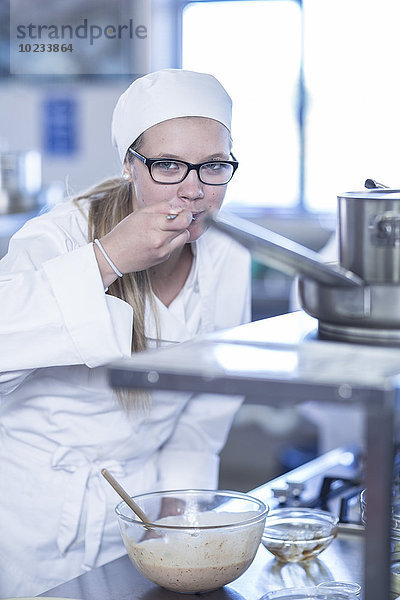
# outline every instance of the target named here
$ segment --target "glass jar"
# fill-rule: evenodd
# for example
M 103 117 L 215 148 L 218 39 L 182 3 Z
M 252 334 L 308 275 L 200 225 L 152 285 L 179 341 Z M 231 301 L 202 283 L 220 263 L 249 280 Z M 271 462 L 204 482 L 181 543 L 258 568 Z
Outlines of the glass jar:
M 391 595 L 393 599 L 400 597 L 400 504 L 398 495 L 394 496 L 392 507 L 392 519 L 391 542 Z M 361 520 L 364 525 L 366 524 L 367 516 L 367 492 L 365 488 L 360 495 Z

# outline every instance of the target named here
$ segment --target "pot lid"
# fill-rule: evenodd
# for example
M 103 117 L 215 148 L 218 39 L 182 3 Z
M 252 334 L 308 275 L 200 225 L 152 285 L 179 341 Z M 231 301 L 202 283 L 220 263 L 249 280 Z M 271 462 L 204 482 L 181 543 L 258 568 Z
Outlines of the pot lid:
M 358 192 L 349 192 L 341 194 L 337 196 L 338 199 L 343 198 L 348 199 L 352 198 L 361 199 L 365 199 L 378 200 L 382 199 L 387 200 L 400 200 L 400 189 L 393 189 L 381 183 L 379 183 L 372 179 L 366 179 L 364 184 L 366 189 L 362 191 Z
M 338 195 L 337 198 L 351 199 L 352 198 L 356 199 L 375 200 L 400 200 L 400 189 L 392 189 L 389 188 L 385 189 L 380 189 L 364 190 L 356 192 L 348 192 Z

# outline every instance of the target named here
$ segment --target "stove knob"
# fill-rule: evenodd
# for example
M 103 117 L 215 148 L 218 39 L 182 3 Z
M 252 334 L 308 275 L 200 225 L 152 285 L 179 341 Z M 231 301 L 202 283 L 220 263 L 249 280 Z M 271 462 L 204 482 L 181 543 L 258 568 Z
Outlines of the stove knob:
M 305 489 L 305 485 L 304 483 L 294 482 L 287 482 L 287 486 L 290 491 L 292 496 L 296 498 L 299 498 L 301 494 L 304 490 Z
M 283 488 L 274 488 L 272 489 L 273 497 L 278 499 L 280 505 L 281 504 L 286 504 L 287 500 L 291 497 L 291 494 L 287 487 Z

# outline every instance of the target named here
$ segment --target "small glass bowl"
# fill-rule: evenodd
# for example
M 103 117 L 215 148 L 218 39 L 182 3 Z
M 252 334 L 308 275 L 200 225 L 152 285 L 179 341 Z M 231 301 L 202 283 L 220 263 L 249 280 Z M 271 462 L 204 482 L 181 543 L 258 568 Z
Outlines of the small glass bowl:
M 215 590 L 239 577 L 252 563 L 260 543 L 268 508 L 263 502 L 247 494 L 230 491 L 200 490 L 178 490 L 149 493 L 132 497 L 152 523 L 146 524 L 135 516 L 125 502 L 121 502 L 116 508 L 121 534 L 131 562 L 147 579 L 169 590 L 184 593 L 197 593 Z
M 264 595 L 260 600 L 359 600 L 359 597 L 349 592 L 330 589 L 323 590 L 316 587 L 310 587 L 308 588 L 289 588 L 270 592 Z
M 400 594 L 400 555 L 396 553 L 395 557 L 392 556 L 391 565 L 391 592 L 394 594 Z
M 348 593 L 352 594 L 356 596 L 359 596 L 361 592 L 361 586 L 357 583 L 341 581 L 337 581 L 331 580 L 333 581 L 326 581 L 321 583 L 317 585 L 317 589 L 325 591 L 326 590 L 330 590 Z
M 300 562 L 309 560 L 317 556 L 328 547 L 337 534 L 338 517 L 333 514 L 318 509 L 300 508 L 288 508 L 272 509 L 267 517 L 261 543 L 282 562 Z
M 392 517 L 392 537 L 400 539 L 400 502 L 398 497 L 393 497 L 392 510 L 391 509 Z M 365 526 L 367 522 L 367 490 L 363 489 L 360 494 L 361 521 Z
M 360 499 L 361 517 L 361 521 L 365 526 L 366 524 L 366 489 L 363 489 L 360 494 Z
M 400 507 L 399 498 L 396 496 L 393 501 L 392 510 L 391 535 L 391 563 L 390 567 L 391 571 L 391 590 L 392 594 L 400 594 Z M 367 490 L 363 489 L 360 494 L 361 520 L 364 525 L 366 525 L 367 519 Z

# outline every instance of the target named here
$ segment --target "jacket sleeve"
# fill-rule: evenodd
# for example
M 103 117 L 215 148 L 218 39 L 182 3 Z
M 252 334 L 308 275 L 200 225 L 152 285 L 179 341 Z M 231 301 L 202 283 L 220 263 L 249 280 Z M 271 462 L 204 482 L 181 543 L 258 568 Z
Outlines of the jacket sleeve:
M 92 244 L 77 245 L 69 235 L 51 221 L 38 218 L 28 223 L 11 239 L 9 251 L 0 263 L 0 393 L 5 394 L 13 389 L 26 377 L 30 370 L 43 367 L 82 364 L 93 367 L 130 355 L 132 324 L 132 309 L 127 303 L 105 294 Z

